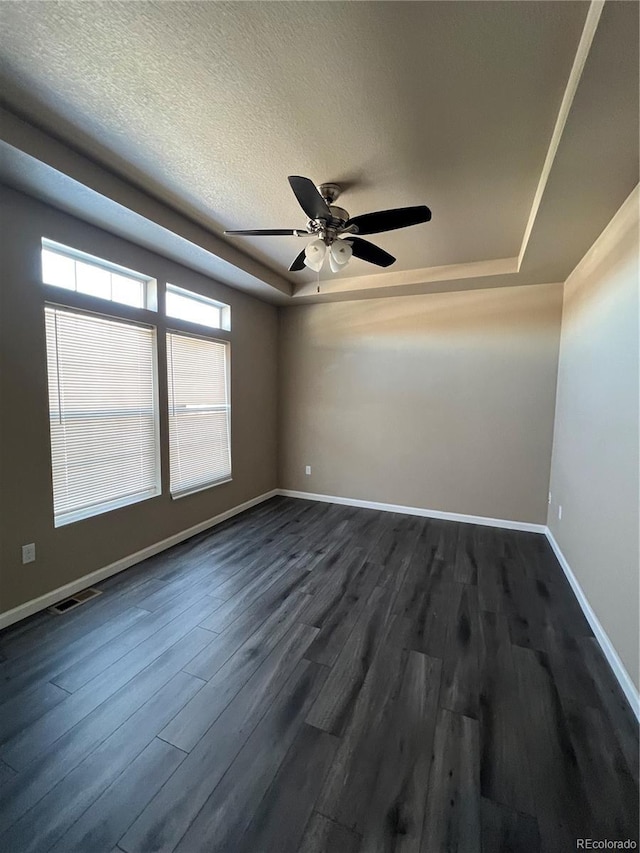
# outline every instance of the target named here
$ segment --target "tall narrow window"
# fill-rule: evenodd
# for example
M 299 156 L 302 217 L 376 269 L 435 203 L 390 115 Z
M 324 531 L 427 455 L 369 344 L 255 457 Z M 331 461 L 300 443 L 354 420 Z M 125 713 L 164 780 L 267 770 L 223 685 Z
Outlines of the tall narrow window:
M 49 306 L 45 310 L 49 389 L 50 421 L 55 527 L 148 498 L 160 493 L 160 479 L 155 358 L 155 329 L 106 317 Z
M 227 481 L 231 479 L 229 380 L 229 343 L 172 332 L 168 332 L 167 338 L 170 456 L 170 491 L 174 498 Z

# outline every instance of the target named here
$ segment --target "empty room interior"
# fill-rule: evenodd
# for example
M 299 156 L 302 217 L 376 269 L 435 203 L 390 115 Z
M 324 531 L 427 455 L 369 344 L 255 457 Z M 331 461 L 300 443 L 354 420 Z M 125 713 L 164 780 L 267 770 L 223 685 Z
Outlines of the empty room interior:
M 12 853 L 558 853 L 579 849 L 638 849 L 639 840 L 639 209 L 639 10 L 636 0 L 353 2 L 20 2 L 0 3 L 0 851 Z

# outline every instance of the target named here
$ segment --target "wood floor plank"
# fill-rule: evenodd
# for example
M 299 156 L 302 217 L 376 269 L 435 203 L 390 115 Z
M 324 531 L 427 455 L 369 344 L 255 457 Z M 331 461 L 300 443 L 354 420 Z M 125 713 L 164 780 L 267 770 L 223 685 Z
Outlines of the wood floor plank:
M 457 611 L 451 614 L 453 618 L 448 627 L 446 645 L 444 653 L 440 703 L 442 707 L 469 717 L 478 718 L 480 693 L 480 629 L 477 588 L 471 585 L 464 584 L 461 589 Z
M 522 647 L 542 651 L 546 651 L 547 632 L 550 626 L 544 604 L 537 587 L 537 582 L 530 578 L 511 578 L 507 570 L 502 573 L 503 599 L 503 609 L 507 616 L 512 643 Z
M 189 609 L 194 607 L 194 612 L 199 613 L 202 607 L 207 613 L 215 610 L 220 604 L 217 600 L 203 601 L 202 592 L 197 590 L 188 590 L 173 599 L 169 607 L 151 613 L 147 613 L 128 630 L 120 634 L 110 642 L 102 645 L 98 650 L 81 658 L 52 676 L 52 682 L 70 692 L 75 692 L 122 660 L 135 649 L 144 650 L 143 642 L 147 641 L 147 646 L 153 646 L 161 637 L 165 629 L 172 625 L 179 629 L 179 623 L 175 620 L 183 614 L 189 619 Z M 150 639 L 156 635 L 156 640 Z
M 306 605 L 307 596 L 298 592 L 286 600 L 227 661 L 198 693 L 160 734 L 161 737 L 184 751 L 188 752 L 196 745 L 242 688 L 288 632 Z M 186 670 L 191 671 L 192 667 L 188 665 Z
M 601 708 L 601 703 L 599 695 L 579 644 L 580 637 L 572 635 L 563 629 L 548 627 L 545 643 L 547 650 L 547 656 L 556 687 L 561 698 L 577 702 L 586 707 Z
M 632 778 L 638 779 L 639 774 L 638 723 L 620 687 L 612 673 L 595 638 L 579 638 L 578 643 L 583 655 L 583 659 L 598 693 L 599 699 L 608 719 L 611 736 L 619 745 Z
M 401 616 L 408 629 L 405 638 L 406 647 L 433 657 L 444 659 L 447 647 L 447 638 L 456 618 L 464 585 L 444 579 L 445 565 L 437 558 L 429 567 L 429 573 L 425 575 L 424 571 L 415 566 L 408 571 L 396 603 L 395 612 Z
M 155 660 L 179 641 L 201 621 L 208 616 L 213 608 L 213 601 L 203 598 L 168 624 L 160 636 L 153 635 L 92 679 L 6 743 L 0 751 L 1 758 L 16 769 L 24 768 L 45 749 Z M 202 630 L 200 649 L 215 638 Z
M 122 728 L 132 717 L 140 726 L 148 711 L 147 703 L 152 702 L 158 693 L 162 696 L 166 685 L 178 683 L 182 691 L 182 703 L 166 719 L 163 727 L 205 682 L 192 676 L 177 678 L 181 668 L 211 639 L 207 632 L 197 627 L 139 674 L 135 681 L 127 684 L 46 749 L 18 775 L 9 789 L 0 793 L 0 833 L 8 828 L 38 802 L 87 757 L 97 749 L 115 732 Z M 166 687 L 171 696 L 172 687 Z
M 52 853 L 108 853 L 147 804 L 179 765 L 185 757 L 184 753 L 161 740 L 155 738 L 131 763 L 122 773 L 93 803 L 49 851 Z
M 310 726 L 303 725 L 292 744 L 278 772 L 255 812 L 250 824 L 235 850 L 239 853 L 255 853 L 256 849 L 264 853 L 297 853 L 306 826 L 338 744 L 338 738 Z
M 354 709 L 341 740 L 334 762 L 318 800 L 316 808 L 318 812 L 351 830 L 358 831 L 365 825 L 370 805 L 372 790 L 377 779 L 388 732 L 408 655 L 398 643 L 389 642 L 382 646 L 375 658 L 355 703 Z
M 379 538 L 368 548 L 367 557 L 375 563 L 382 565 L 385 569 L 385 577 L 381 584 L 394 590 L 398 590 L 402 583 L 406 572 L 420 532 L 419 521 L 415 518 L 401 519 L 383 531 Z
M 155 694 L 151 700 L 108 738 L 0 837 L 0 849 L 25 853 L 43 853 L 59 840 L 97 799 L 120 775 L 154 738 L 160 728 L 172 717 L 194 690 L 199 689 L 199 680 L 179 672 L 169 683 Z
M 21 733 L 27 727 L 42 717 L 46 712 L 55 707 L 70 696 L 68 692 L 53 684 L 45 682 L 16 695 L 11 699 L 3 704 L 0 709 L 0 744 L 4 744 Z
M 481 804 L 482 847 L 483 853 L 496 853 L 496 851 L 509 851 L 509 853 L 540 853 L 540 840 L 537 822 L 532 816 L 525 815 L 482 797 Z
M 320 814 L 314 813 L 309 821 L 299 848 L 298 853 L 357 853 L 360 849 L 361 837 L 357 834 L 340 825 Z
M 0 761 L 0 795 L 2 794 L 3 788 L 7 787 L 14 782 L 17 772 L 4 763 Z
M 211 679 L 235 652 L 260 629 L 263 624 L 277 611 L 284 617 L 292 603 L 290 599 L 298 600 L 303 594 L 304 569 L 300 573 L 292 570 L 251 605 L 224 631 L 218 635 L 217 641 L 209 646 L 188 665 L 187 671 L 206 680 Z
M 572 745 L 575 751 L 587 797 L 591 817 L 595 831 L 601 837 L 615 839 L 637 838 L 640 825 L 639 802 L 640 793 L 637 779 L 633 778 L 627 767 L 620 749 L 609 742 L 607 725 L 601 710 L 568 700 L 563 703 Z
M 106 623 L 93 630 L 88 630 L 74 641 L 66 644 L 61 648 L 52 650 L 41 650 L 44 652 L 27 660 L 22 657 L 7 664 L 0 674 L 0 682 L 2 686 L 2 694 L 0 698 L 0 715 L 4 703 L 22 691 L 28 690 L 40 683 L 51 680 L 57 674 L 90 655 L 95 655 L 97 651 L 127 632 L 136 623 L 148 615 L 145 611 L 136 607 L 131 607 L 115 615 Z
M 517 811 L 534 815 L 534 803 L 530 780 L 531 776 L 523 729 L 524 724 L 520 706 L 518 687 L 506 616 L 501 613 L 483 612 L 480 616 L 481 637 L 480 664 L 480 772 L 481 793 L 484 797 L 506 805 Z
M 480 794 L 479 725 L 476 720 L 443 709 L 439 714 L 436 730 L 421 849 L 422 853 L 471 853 L 475 851 L 481 853 L 480 838 Z
M 360 614 L 365 608 L 372 592 L 383 572 L 383 567 L 374 565 L 359 553 L 348 563 L 347 569 L 343 577 L 331 584 L 327 584 L 322 591 L 316 592 L 301 616 L 301 620 L 320 628 L 320 632 L 307 652 L 308 659 L 329 666 L 333 665 L 344 646 Z
M 290 568 L 289 562 L 286 557 L 281 557 L 273 561 L 262 563 L 253 578 L 233 595 L 224 602 L 222 606 L 218 607 L 211 617 L 202 623 L 205 628 L 220 633 L 226 630 L 247 608 L 258 600 L 275 583 L 286 576 Z
M 511 531 L 507 539 L 513 543 L 520 559 L 521 564 L 528 577 L 545 582 L 554 582 L 563 578 L 563 574 L 558 572 L 558 564 L 547 538 L 535 533 L 520 531 Z
M 504 564 L 504 553 L 505 543 L 502 534 L 506 531 L 500 531 L 488 526 L 476 526 L 473 539 L 474 543 L 474 550 L 477 566 L 477 579 L 479 606 L 482 611 L 493 612 L 500 612 L 503 608 L 500 579 L 501 568 Z
M 327 616 L 339 602 L 341 596 L 345 594 L 348 587 L 360 573 L 366 561 L 362 547 L 351 547 L 345 550 L 341 549 L 332 555 L 325 570 L 321 568 L 308 573 L 305 591 L 314 597 L 305 614 L 306 623 L 321 628 Z
M 252 548 L 250 557 L 236 563 L 236 571 L 220 583 L 211 585 L 211 594 L 225 601 L 246 590 L 254 580 L 258 581 L 269 577 L 274 562 L 282 563 L 282 565 L 289 565 L 300 557 L 299 546 L 301 540 L 299 536 L 288 535 L 281 538 L 270 546 Z
M 416 652 L 409 652 L 399 692 L 395 703 L 381 758 L 381 762 L 366 819 L 358 829 L 363 834 L 363 849 L 369 853 L 419 853 L 422 834 L 426 791 L 428 786 L 432 746 L 438 709 L 438 700 L 441 682 L 441 662 Z
M 172 852 L 214 790 L 261 719 L 278 696 L 299 663 L 306 648 L 316 634 L 318 629 L 298 624 L 289 632 L 228 706 L 137 820 L 119 843 L 127 853 L 148 853 L 152 851 Z
M 274 778 L 288 751 L 304 724 L 304 718 L 326 676 L 326 668 L 307 661 L 301 661 L 273 705 L 251 735 L 224 777 L 204 805 L 176 848 L 176 853 L 224 853 L 231 850 L 237 850 L 250 821 Z
M 520 706 L 524 721 L 523 733 L 528 756 L 535 807 L 543 847 L 560 849 L 573 847 L 576 837 L 589 837 L 593 826 L 575 751 L 571 741 L 568 725 L 545 653 L 513 645 L 512 650 L 519 690 Z
M 376 587 L 369 597 L 366 609 L 362 612 L 329 674 L 325 686 L 311 709 L 307 719 L 308 723 L 336 735 L 341 735 L 347 725 L 360 692 L 377 651 L 383 644 L 388 631 L 393 599 L 388 590 L 382 587 Z
M 477 585 L 478 581 L 477 532 L 477 525 L 465 524 L 459 526 L 458 536 L 456 546 L 456 551 L 453 578 L 456 582 L 473 585 Z

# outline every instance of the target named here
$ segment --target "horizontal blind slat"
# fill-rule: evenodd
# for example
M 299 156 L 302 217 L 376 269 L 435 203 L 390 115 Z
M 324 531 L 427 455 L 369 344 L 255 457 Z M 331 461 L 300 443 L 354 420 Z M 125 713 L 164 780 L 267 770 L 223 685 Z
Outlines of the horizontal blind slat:
M 47 306 L 45 310 L 54 506 L 56 523 L 77 513 L 83 517 L 103 511 L 119 501 L 126 503 L 159 493 L 158 446 L 156 418 L 155 357 L 155 329 L 106 318 Z
M 170 465 L 170 489 L 173 496 L 229 479 L 231 472 L 230 439 L 230 405 L 228 395 L 228 344 L 169 332 L 167 336 L 167 356 L 169 407 Z

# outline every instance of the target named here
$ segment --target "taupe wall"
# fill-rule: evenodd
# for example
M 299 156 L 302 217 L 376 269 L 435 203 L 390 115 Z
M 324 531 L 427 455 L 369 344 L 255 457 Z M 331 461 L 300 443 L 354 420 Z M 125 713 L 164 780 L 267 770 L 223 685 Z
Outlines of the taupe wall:
M 282 488 L 503 519 L 545 523 L 546 516 L 562 301 L 562 284 L 546 285 L 280 308 L 280 484 Z M 313 467 L 311 476 L 304 475 L 305 464 Z
M 6 611 L 276 487 L 277 471 L 276 397 L 277 391 L 277 309 L 216 282 L 6 188 L 0 188 L 2 257 L 0 293 L 0 426 L 0 611 Z M 168 494 L 167 416 L 161 416 L 163 487 L 162 496 L 56 529 L 53 525 L 43 304 L 44 297 L 40 279 L 40 238 L 44 236 L 144 273 L 220 299 L 232 305 L 232 448 L 233 482 L 173 501 Z M 21 544 L 36 542 L 37 562 L 25 566 L 21 565 Z M 166 384 L 160 376 L 161 414 L 166 400 Z
M 552 503 L 549 509 L 548 525 L 595 612 L 636 685 L 638 679 L 639 531 L 639 352 L 638 329 L 639 316 L 638 213 L 639 194 L 637 189 L 565 284 L 563 320 L 558 379 L 556 420 L 551 480 Z M 558 518 L 558 508 L 562 505 L 562 520 Z

